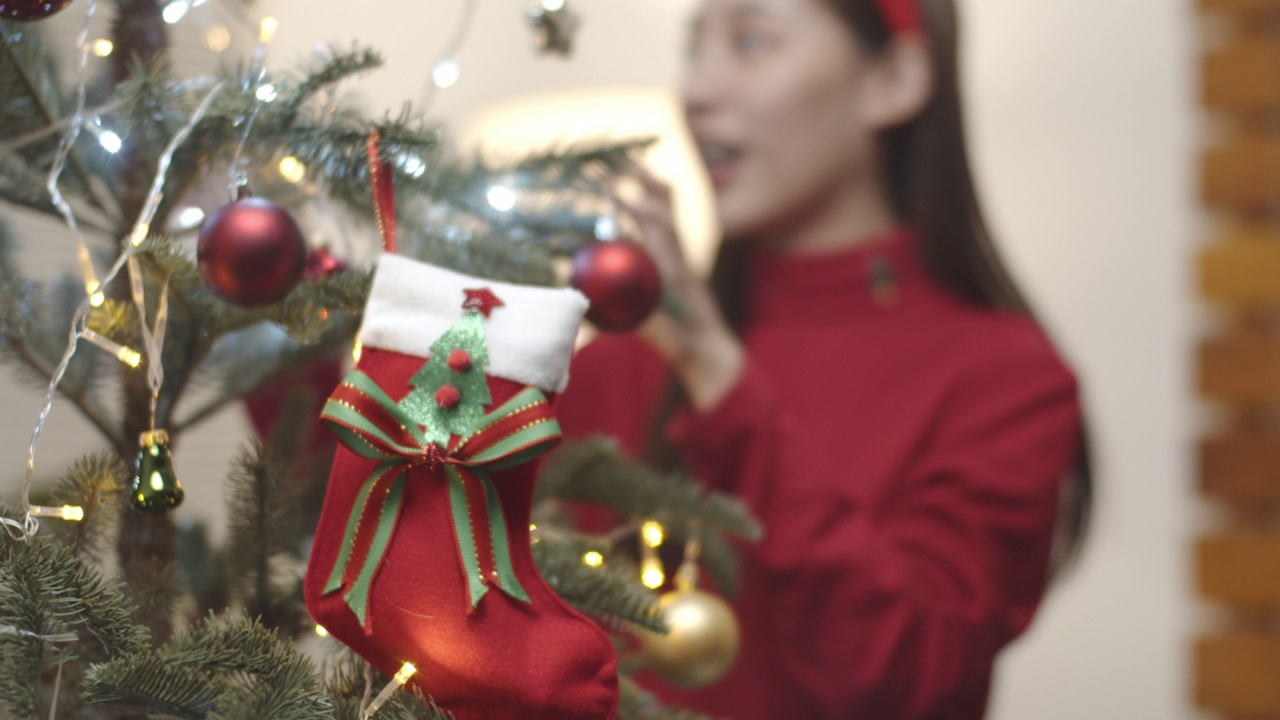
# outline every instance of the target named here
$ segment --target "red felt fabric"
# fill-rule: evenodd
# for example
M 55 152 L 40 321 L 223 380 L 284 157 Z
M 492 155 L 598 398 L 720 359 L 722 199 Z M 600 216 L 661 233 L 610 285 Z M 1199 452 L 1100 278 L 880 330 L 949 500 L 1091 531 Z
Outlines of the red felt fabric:
M 812 257 L 757 255 L 751 266 L 751 320 L 744 333 L 747 367 L 731 393 L 707 414 L 679 413 L 666 430 L 701 481 L 742 497 L 767 528 L 763 543 L 744 546 L 742 587 L 733 604 L 744 631 L 740 659 L 725 681 L 700 691 L 679 692 L 647 679 L 666 699 L 735 720 L 886 718 L 897 720 L 974 720 L 983 716 L 994 659 L 999 650 L 1028 626 L 1043 592 L 1059 487 L 1077 449 L 1080 421 L 1076 382 L 1041 332 L 1026 317 L 966 307 L 927 281 L 908 233 L 899 232 L 848 252 Z M 567 435 L 608 432 L 632 453 L 641 453 L 652 411 L 668 374 L 657 354 L 632 337 L 604 337 L 578 353 L 559 411 Z M 892 306 L 877 304 L 866 281 L 873 264 L 889 262 L 900 289 Z
M 469 615 L 468 596 L 453 529 L 445 480 L 418 469 L 408 477 L 400 519 L 374 584 L 369 605 L 370 633 L 366 633 L 338 591 L 324 596 L 323 587 L 336 560 L 350 511 L 361 485 L 378 464 L 339 446 L 303 589 L 311 616 L 332 634 L 390 677 L 408 660 L 419 669 L 412 681 L 459 720 L 595 720 L 613 717 L 617 700 L 616 656 L 606 635 L 593 623 L 563 603 L 538 574 L 530 552 L 529 521 L 536 461 L 491 474 L 504 510 L 516 574 L 533 601 L 530 605 L 511 598 L 493 586 Z M 366 347 L 358 367 L 376 380 L 396 400 L 411 391 L 409 380 L 424 365 L 422 358 Z M 504 403 L 523 388 L 515 383 L 490 376 L 488 381 L 494 407 Z M 480 543 L 482 563 L 489 550 Z

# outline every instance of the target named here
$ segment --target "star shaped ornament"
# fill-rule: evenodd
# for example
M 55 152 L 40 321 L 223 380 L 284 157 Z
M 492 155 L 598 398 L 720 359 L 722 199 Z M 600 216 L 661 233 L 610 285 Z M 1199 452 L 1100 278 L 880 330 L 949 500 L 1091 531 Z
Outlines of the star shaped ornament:
M 504 302 L 497 297 L 488 287 L 477 289 L 465 289 L 466 299 L 462 305 L 463 309 L 476 311 L 489 318 L 494 308 L 504 306 Z
M 532 5 L 527 12 L 529 22 L 534 31 L 534 45 L 538 52 L 545 55 L 551 54 L 566 58 L 571 54 L 574 36 L 580 21 L 579 16 L 568 7 L 568 0 L 540 0 Z

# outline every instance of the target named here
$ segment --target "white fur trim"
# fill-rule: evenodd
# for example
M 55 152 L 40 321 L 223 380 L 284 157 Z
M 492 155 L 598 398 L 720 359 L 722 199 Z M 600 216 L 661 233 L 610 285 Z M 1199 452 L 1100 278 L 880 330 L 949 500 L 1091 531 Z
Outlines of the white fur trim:
M 376 271 L 359 336 L 362 345 L 424 357 L 430 356 L 430 346 L 463 315 L 464 290 L 489 287 L 505 305 L 495 308 L 484 324 L 489 354 L 488 374 L 556 392 L 562 391 L 568 382 L 568 367 L 581 319 L 589 304 L 585 297 L 575 290 L 522 286 L 467 276 L 396 255 L 383 254 Z

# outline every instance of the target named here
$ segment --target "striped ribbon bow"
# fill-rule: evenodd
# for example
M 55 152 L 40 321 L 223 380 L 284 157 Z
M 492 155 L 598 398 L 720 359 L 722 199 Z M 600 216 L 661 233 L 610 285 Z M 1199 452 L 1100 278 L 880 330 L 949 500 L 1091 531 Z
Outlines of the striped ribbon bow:
M 513 598 L 532 602 L 514 573 L 503 510 L 489 473 L 526 462 L 554 447 L 562 436 L 548 401 L 539 389 L 530 386 L 485 416 L 477 430 L 459 440 L 450 450 L 426 441 L 420 427 L 367 375 L 357 369 L 348 375 L 327 401 L 320 418 L 342 443 L 362 457 L 380 462 L 365 481 L 349 516 L 341 551 L 323 591 L 327 594 L 346 587 L 345 601 L 367 629 L 370 588 L 388 547 L 400 516 L 406 478 L 430 482 L 442 478 L 447 482 L 453 527 L 468 588 L 468 613 L 476 607 L 491 583 Z

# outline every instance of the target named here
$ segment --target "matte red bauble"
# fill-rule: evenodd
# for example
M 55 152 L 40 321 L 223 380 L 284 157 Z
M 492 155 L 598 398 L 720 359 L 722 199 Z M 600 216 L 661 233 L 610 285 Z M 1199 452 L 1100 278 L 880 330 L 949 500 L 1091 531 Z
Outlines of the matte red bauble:
M 0 0 L 0 20 L 30 21 L 43 19 L 61 10 L 70 4 L 71 0 Z
M 585 317 L 602 330 L 609 332 L 625 332 L 633 329 L 643 322 L 656 308 L 661 297 L 662 283 L 658 269 L 646 251 L 638 243 L 622 240 L 592 242 L 574 256 L 570 284 L 584 294 L 591 303 Z
M 230 303 L 241 306 L 254 307 L 275 303 L 285 297 L 301 278 L 307 258 L 306 245 L 299 227 L 287 212 L 270 201 L 256 197 L 246 197 L 228 204 L 211 215 L 201 228 L 197 247 L 198 267 L 205 282 L 215 294 Z

